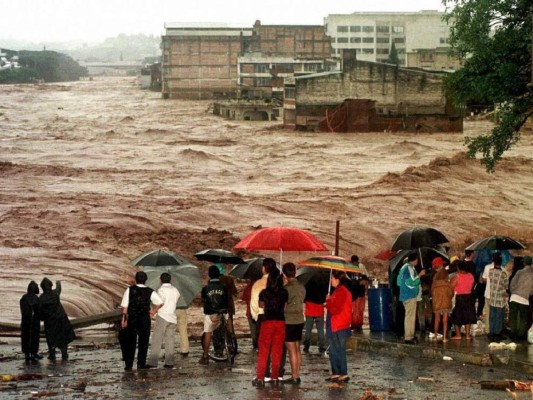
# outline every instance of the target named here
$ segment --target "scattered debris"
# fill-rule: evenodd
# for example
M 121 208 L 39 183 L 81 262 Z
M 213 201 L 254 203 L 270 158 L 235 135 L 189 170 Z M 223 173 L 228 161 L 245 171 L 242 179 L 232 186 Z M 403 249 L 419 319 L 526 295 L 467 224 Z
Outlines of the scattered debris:
M 384 398 L 380 395 L 377 395 L 373 394 L 372 390 L 368 390 L 364 392 L 357 400 L 381 400 Z
M 494 350 L 497 349 L 503 349 L 516 350 L 517 346 L 517 344 L 513 342 L 507 343 L 503 342 L 497 343 L 499 342 L 491 342 L 488 346 L 490 347 L 489 348 Z
M 418 377 L 417 379 L 418 381 L 431 382 L 435 382 L 435 379 L 431 377 Z
M 443 356 L 443 360 L 446 361 L 453 361 L 453 358 L 449 356 Z
M 517 391 L 533 391 L 533 383 L 529 382 L 522 382 L 514 380 L 500 380 L 498 381 L 487 381 L 471 382 L 476 384 L 479 383 L 482 389 L 493 390 L 508 390 L 512 392 Z

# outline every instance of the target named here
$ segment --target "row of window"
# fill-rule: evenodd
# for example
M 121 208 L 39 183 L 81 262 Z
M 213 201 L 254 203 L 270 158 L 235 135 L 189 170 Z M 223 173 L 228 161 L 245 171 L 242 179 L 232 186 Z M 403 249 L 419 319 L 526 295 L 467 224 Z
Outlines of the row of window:
M 253 64 L 254 73 L 269 73 L 271 69 L 270 64 L 262 63 Z M 288 71 L 293 72 L 294 70 L 294 64 L 290 63 L 284 64 L 272 64 L 272 70 Z M 321 63 L 305 63 L 303 65 L 304 71 L 317 71 L 323 68 Z
M 375 27 L 366 25 L 360 26 L 356 25 L 352 26 L 340 25 L 337 28 L 337 32 L 341 33 L 354 32 L 360 32 L 373 33 L 375 28 L 375 32 L 382 33 L 404 33 L 405 29 L 403 26 L 397 26 L 379 25 Z
M 343 37 L 339 37 L 335 39 L 337 43 L 374 43 L 374 37 L 349 37 L 351 38 Z M 389 38 L 378 37 L 375 40 L 376 43 L 386 44 L 390 44 Z M 396 44 L 405 44 L 405 38 L 401 38 L 393 38 L 392 42 Z
M 386 48 L 379 48 L 375 49 L 371 48 L 356 48 L 351 50 L 355 50 L 356 54 L 380 54 L 387 55 L 390 53 L 390 49 Z M 400 55 L 405 53 L 405 49 L 397 49 L 397 53 Z M 339 48 L 335 50 L 335 54 L 340 54 L 340 48 Z

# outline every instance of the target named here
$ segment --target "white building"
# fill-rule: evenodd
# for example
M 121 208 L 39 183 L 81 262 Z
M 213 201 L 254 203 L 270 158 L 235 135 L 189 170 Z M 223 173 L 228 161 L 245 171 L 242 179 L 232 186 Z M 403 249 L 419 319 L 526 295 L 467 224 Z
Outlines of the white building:
M 324 20 L 326 32 L 332 39 L 332 51 L 334 56 L 340 56 L 340 49 L 356 49 L 357 59 L 365 61 L 382 62 L 388 59 L 393 42 L 398 52 L 400 65 L 409 67 L 407 54 L 439 49 L 448 48 L 449 27 L 443 19 L 444 13 L 431 10 L 426 10 L 418 12 L 355 12 L 351 14 L 330 14 Z

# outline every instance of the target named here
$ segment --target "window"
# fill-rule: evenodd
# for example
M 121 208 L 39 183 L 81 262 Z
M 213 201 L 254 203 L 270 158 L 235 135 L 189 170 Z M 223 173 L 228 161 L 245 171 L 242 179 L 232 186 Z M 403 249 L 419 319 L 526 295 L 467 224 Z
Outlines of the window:
M 284 97 L 294 99 L 295 97 L 295 87 L 290 87 L 286 86 L 285 89 Z
M 343 33 L 347 33 L 349 31 L 349 27 L 347 26 L 337 26 L 337 32 Z
M 263 77 L 261 78 L 255 78 L 255 86 L 270 86 L 271 82 L 270 78 Z
M 362 53 L 365 54 L 374 54 L 374 49 L 362 49 Z
M 399 37 L 397 38 L 393 38 L 393 42 L 396 44 L 404 44 L 405 42 L 405 38 L 403 37 Z
M 351 37 L 350 39 L 350 43 L 361 43 L 361 37 Z
M 449 39 L 447 38 L 440 38 L 440 43 L 443 44 L 447 44 L 449 43 Z
M 337 43 L 348 43 L 348 38 L 346 37 L 341 37 L 337 38 Z
M 269 71 L 269 65 L 267 64 L 254 64 L 254 72 L 259 73 L 268 73 Z
M 389 33 L 389 26 L 377 26 L 376 28 L 376 32 L 381 33 Z
M 378 48 L 377 50 L 376 48 L 376 54 L 389 54 L 389 49 Z
M 363 43 L 374 43 L 374 38 L 372 37 L 365 37 L 362 39 Z
M 388 37 L 382 38 L 384 37 L 380 37 L 376 38 L 376 43 L 384 43 L 388 44 L 389 43 L 389 39 Z
M 361 32 L 361 26 L 350 26 L 350 32 Z
M 393 26 L 392 28 L 392 32 L 395 33 L 404 33 L 404 27 L 402 26 Z
M 322 68 L 320 63 L 307 63 L 305 64 L 304 65 L 304 71 L 317 71 Z
M 363 32 L 368 33 L 373 33 L 374 31 L 374 27 L 372 26 L 363 26 L 362 29 Z

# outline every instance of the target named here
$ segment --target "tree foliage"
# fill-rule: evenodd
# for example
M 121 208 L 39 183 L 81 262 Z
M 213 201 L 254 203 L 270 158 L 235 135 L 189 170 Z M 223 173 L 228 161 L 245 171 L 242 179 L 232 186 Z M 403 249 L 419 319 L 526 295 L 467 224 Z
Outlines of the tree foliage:
M 469 156 L 473 158 L 479 153 L 483 154 L 481 161 L 489 172 L 492 172 L 505 151 L 509 150 L 520 138 L 520 129 L 533 111 L 533 97 L 528 88 L 531 78 L 531 45 L 533 2 L 529 0 L 442 0 L 447 9 L 446 19 L 451 26 L 450 43 L 454 52 L 465 62 L 462 68 L 449 76 L 446 80 L 446 89 L 457 104 L 473 104 L 495 106 L 497 113 L 497 124 L 490 133 L 466 139 Z
M 0 83 L 27 83 L 42 80 L 46 82 L 61 82 L 78 80 L 83 76 L 87 76 L 87 70 L 70 57 L 66 55 L 52 51 L 19 51 L 19 63 L 22 68 L 13 68 L 0 71 Z

